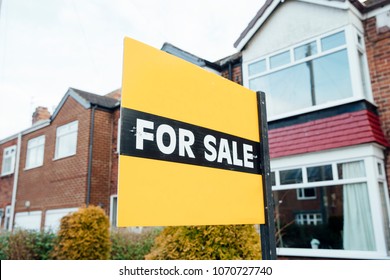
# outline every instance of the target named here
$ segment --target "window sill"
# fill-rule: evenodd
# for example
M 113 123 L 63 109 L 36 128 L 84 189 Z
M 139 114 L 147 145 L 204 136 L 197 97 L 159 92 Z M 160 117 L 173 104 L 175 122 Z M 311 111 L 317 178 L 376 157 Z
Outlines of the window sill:
M 40 165 L 28 167 L 26 167 L 22 170 L 25 171 L 26 171 L 41 167 L 42 166 L 44 165 L 42 164 Z
M 5 173 L 0 175 L 0 177 L 4 177 L 9 176 L 14 174 L 14 172 L 9 172 L 11 173 Z
M 57 157 L 53 158 L 53 161 L 55 161 L 67 158 L 72 157 L 76 155 L 76 153 L 73 154 L 60 157 Z
M 302 257 L 321 258 L 349 259 L 389 259 L 390 261 L 390 256 L 377 251 L 358 251 L 335 249 L 332 250 L 328 249 L 310 249 L 288 248 L 276 248 L 277 255 L 280 256 Z

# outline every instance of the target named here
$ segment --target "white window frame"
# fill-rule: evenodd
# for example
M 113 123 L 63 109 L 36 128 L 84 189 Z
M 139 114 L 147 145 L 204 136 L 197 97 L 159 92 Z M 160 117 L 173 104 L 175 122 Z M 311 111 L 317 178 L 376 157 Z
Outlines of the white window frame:
M 390 259 L 390 256 L 386 249 L 386 242 L 384 234 L 383 215 L 383 211 L 380 206 L 381 205 L 378 184 L 378 161 L 383 164 L 384 160 L 383 150 L 379 145 L 373 144 L 365 144 L 361 145 L 342 148 L 281 158 L 271 159 L 271 168 L 276 175 L 281 170 L 300 168 L 304 170 L 308 167 L 322 165 L 332 164 L 333 174 L 333 180 L 309 183 L 304 179 L 302 184 L 280 185 L 279 178 L 275 175 L 276 185 L 272 187 L 272 191 L 294 189 L 305 187 L 322 187 L 352 183 L 366 182 L 367 186 L 369 202 L 371 207 L 372 220 L 376 246 L 376 251 L 364 251 L 333 249 L 312 249 L 290 248 L 277 248 L 277 254 L 283 256 L 300 256 L 309 257 L 332 258 L 363 259 Z M 359 178 L 349 179 L 338 179 L 337 164 L 340 163 L 357 161 L 364 160 L 366 170 L 366 175 Z
M 77 152 L 78 129 L 78 120 L 65 124 L 58 127 L 57 126 L 56 133 L 56 137 L 55 156 L 54 158 L 55 160 L 72 156 L 76 154 Z M 59 139 L 73 134 L 75 134 L 75 143 L 74 151 L 68 154 L 60 154 L 59 149 L 60 149 L 59 144 Z M 66 131 L 66 128 L 75 124 L 75 128 L 71 130 Z M 65 129 L 65 132 L 60 131 Z
M 1 176 L 4 176 L 9 175 L 14 173 L 15 169 L 16 154 L 17 146 L 15 145 L 11 146 L 10 146 L 3 149 L 2 168 Z M 6 163 L 5 165 L 6 160 L 11 160 L 10 168 L 9 170 L 5 170 Z M 6 154 L 9 153 L 8 155 Z
M 114 225 L 114 221 L 118 222 L 117 221 L 117 209 L 118 203 L 117 205 L 118 199 L 117 201 L 118 196 L 116 195 L 111 195 L 110 200 L 110 224 L 111 228 L 117 228 L 117 224 L 115 223 Z M 116 212 L 116 217 L 114 217 L 114 204 L 116 200 L 116 208 L 115 206 Z
M 295 216 L 295 220 L 298 225 L 318 225 L 323 223 L 323 221 L 321 213 L 313 212 L 309 212 L 311 213 L 297 213 Z M 312 218 L 309 216 L 311 215 L 315 216 Z
M 44 162 L 44 155 L 45 139 L 45 135 L 42 135 L 28 140 L 27 146 L 26 157 L 26 161 L 25 170 L 30 169 L 31 169 L 42 166 Z M 37 151 L 36 156 L 38 157 L 33 164 L 29 164 L 33 153 L 33 149 Z
M 9 228 L 9 224 L 11 220 L 11 205 L 9 205 L 5 207 L 4 220 L 3 228 L 6 230 L 10 229 Z
M 244 86 L 249 87 L 250 80 L 263 76 L 309 61 L 343 50 L 347 50 L 347 54 L 349 63 L 350 77 L 353 96 L 346 98 L 308 107 L 285 113 L 272 116 L 268 116 L 268 121 L 271 121 L 328 108 L 364 99 L 374 103 L 373 99 L 366 54 L 364 47 L 364 36 L 352 25 L 348 25 L 348 26 L 331 31 L 295 44 L 285 49 L 281 50 L 244 62 L 243 66 Z M 346 44 L 322 52 L 321 47 L 321 39 L 328 36 L 341 32 L 344 31 L 345 35 Z M 295 60 L 294 53 L 294 49 L 314 41 L 317 42 L 317 53 L 309 57 L 303 59 Z M 289 49 L 291 62 L 282 66 L 271 69 L 269 61 L 272 56 L 285 52 Z M 249 76 L 249 65 L 262 60 L 266 60 L 266 71 Z M 362 53 L 364 62 L 362 66 L 361 64 L 358 52 Z M 358 41 L 358 35 L 362 37 L 360 43 Z M 362 81 L 362 75 L 364 75 L 364 81 Z
M 297 200 L 312 200 L 317 198 L 317 193 L 316 188 L 298 188 L 296 189 L 297 195 Z M 314 196 L 306 196 L 304 190 L 307 189 L 314 189 Z

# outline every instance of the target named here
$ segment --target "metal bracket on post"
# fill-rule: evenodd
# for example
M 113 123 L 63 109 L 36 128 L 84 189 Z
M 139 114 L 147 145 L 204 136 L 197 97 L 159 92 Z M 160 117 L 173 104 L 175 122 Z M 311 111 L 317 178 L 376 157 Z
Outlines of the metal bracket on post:
M 262 181 L 264 202 L 265 224 L 260 224 L 260 232 L 262 256 L 262 260 L 275 260 L 276 258 L 275 224 L 274 219 L 274 204 L 270 176 L 271 172 L 270 167 L 270 161 L 268 137 L 268 130 L 266 106 L 265 93 L 263 92 L 257 92 L 259 125 L 260 141 L 261 159 L 263 172 L 262 177 Z

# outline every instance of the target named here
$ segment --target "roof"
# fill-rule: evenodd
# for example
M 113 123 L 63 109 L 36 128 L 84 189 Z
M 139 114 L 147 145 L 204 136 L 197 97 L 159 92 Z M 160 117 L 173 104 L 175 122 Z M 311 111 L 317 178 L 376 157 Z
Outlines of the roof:
M 72 91 L 88 102 L 92 105 L 96 105 L 107 109 L 112 109 L 118 106 L 118 100 L 107 96 L 103 96 L 87 92 L 72 88 L 68 89 Z
M 106 96 L 103 96 L 84 91 L 72 88 L 69 88 L 59 104 L 53 113 L 50 119 L 54 119 L 65 102 L 70 95 L 73 98 L 80 104 L 87 109 L 93 106 L 96 106 L 100 108 L 112 110 L 120 106 L 120 102 L 117 99 Z
M 256 32 L 272 13 L 276 9 L 278 5 L 283 3 L 285 0 L 266 0 L 264 4 L 249 23 L 247 27 L 243 31 L 238 38 L 234 44 L 234 46 L 240 50 L 242 50 Z M 327 0 L 322 3 L 316 2 L 318 4 L 327 5 L 337 7 L 342 7 L 347 8 L 346 2 L 349 2 L 353 5 L 362 13 L 366 13 L 375 9 L 380 8 L 386 5 L 390 4 L 390 0 L 332 0 Z
M 269 130 L 269 141 L 270 157 L 275 158 L 311 152 L 315 152 L 325 150 L 369 143 L 377 143 L 385 147 L 389 147 L 389 144 L 382 132 L 378 115 L 368 109 L 364 109 L 357 111 L 347 112 L 337 115 L 305 122 L 289 126 L 282 127 Z

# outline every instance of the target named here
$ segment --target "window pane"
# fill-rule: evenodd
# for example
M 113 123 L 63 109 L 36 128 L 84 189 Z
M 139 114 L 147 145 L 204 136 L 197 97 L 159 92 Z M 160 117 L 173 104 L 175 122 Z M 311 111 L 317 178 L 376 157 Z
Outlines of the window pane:
M 2 170 L 1 174 L 4 175 L 11 174 L 14 172 L 15 166 L 16 148 L 15 144 L 14 146 L 8 147 L 3 150 L 2 169 Z
M 346 50 L 342 50 L 316 59 L 293 66 L 279 71 L 250 80 L 249 85 L 251 89 L 256 91 L 261 90 L 267 94 L 267 109 L 269 116 L 274 116 L 325 103 L 352 97 L 353 95 L 350 77 L 350 72 L 348 59 Z
M 308 182 L 315 182 L 322 181 L 333 180 L 332 170 L 332 166 L 330 165 L 324 165 L 326 166 L 308 167 L 307 170 Z
M 280 171 L 280 181 L 281 185 L 294 184 L 301 183 L 303 182 L 302 175 L 302 169 L 298 168 L 300 169 L 295 169 Z
M 319 104 L 323 104 L 331 101 L 344 99 L 353 96 L 352 85 L 350 78 L 350 73 L 347 50 L 343 50 L 338 52 L 313 60 L 313 70 L 314 74 L 313 77 L 315 101 L 313 102 L 315 105 Z M 308 66 L 308 74 L 310 77 L 310 69 Z
M 26 159 L 26 168 L 31 168 L 43 165 L 44 147 L 45 136 L 41 136 L 36 138 L 35 138 L 28 141 L 28 145 Z
M 267 109 L 269 116 L 274 116 L 305 108 L 312 106 L 312 103 L 310 99 L 310 82 L 309 77 L 306 72 L 307 67 L 303 64 L 299 64 L 273 73 L 250 80 L 249 85 L 252 90 L 265 92 L 267 96 Z
M 312 42 L 305 45 L 295 48 L 294 51 L 295 60 L 299 60 L 317 54 L 317 46 L 316 42 Z
M 340 46 L 345 45 L 346 43 L 344 31 L 338 33 L 325 37 L 322 39 L 321 40 L 322 51 L 330 50 L 331 49 Z
M 286 64 L 290 63 L 290 52 L 288 51 L 281 53 L 274 56 L 270 57 L 270 65 L 271 69 L 274 68 L 279 67 Z
M 263 60 L 258 61 L 254 63 L 248 65 L 250 66 L 248 66 L 249 76 L 250 76 L 266 71 L 266 62 L 263 58 Z
M 366 176 L 365 171 L 364 161 L 354 161 L 356 162 L 352 162 L 342 163 L 337 165 L 339 179 L 349 179 L 365 177 Z
M 317 197 L 316 192 L 316 188 L 299 188 L 301 189 L 297 189 L 297 197 L 299 200 L 306 199 L 315 199 Z
M 56 150 L 56 158 L 60 158 L 73 155 L 76 153 L 77 141 L 77 134 L 78 122 L 76 121 L 71 123 L 57 128 Z
M 385 231 L 385 238 L 387 245 L 387 249 L 389 253 L 390 251 L 390 219 L 389 212 L 388 195 L 386 189 L 386 187 L 383 182 L 379 182 L 379 190 L 381 202 L 381 207 L 383 215 L 383 223 Z
M 319 249 L 342 249 L 349 250 L 370 251 L 375 250 L 375 239 L 373 233 L 372 221 L 367 192 L 367 187 L 366 183 L 343 185 L 316 188 L 317 195 L 316 199 L 308 200 L 297 200 L 296 189 L 278 191 L 274 191 L 276 226 L 277 237 L 276 235 L 277 247 L 290 248 L 310 248 L 315 249 L 317 245 Z

